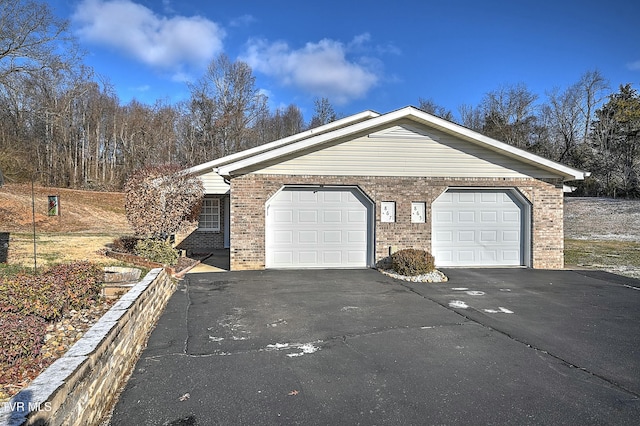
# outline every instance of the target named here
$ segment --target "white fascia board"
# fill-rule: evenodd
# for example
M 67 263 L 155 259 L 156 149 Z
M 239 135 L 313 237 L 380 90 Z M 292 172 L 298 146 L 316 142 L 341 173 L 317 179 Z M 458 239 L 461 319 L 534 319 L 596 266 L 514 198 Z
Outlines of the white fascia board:
M 476 144 L 551 171 L 562 176 L 567 180 L 583 180 L 589 173 L 560 164 L 488 137 L 472 130 L 432 115 L 410 106 L 404 108 L 332 131 L 282 146 L 248 157 L 221 166 L 217 171 L 220 175 L 230 177 L 236 172 L 260 163 L 283 156 L 356 133 L 402 119 L 410 119 L 455 135 Z
M 367 110 L 306 131 L 277 140 L 216 159 L 190 168 L 186 170 L 186 174 L 198 174 L 204 172 L 214 171 L 219 167 L 251 157 L 267 151 L 271 151 L 283 146 L 289 145 L 304 139 L 320 134 L 329 132 L 337 128 L 348 126 L 352 124 L 368 120 L 380 116 L 380 114 L 371 110 Z

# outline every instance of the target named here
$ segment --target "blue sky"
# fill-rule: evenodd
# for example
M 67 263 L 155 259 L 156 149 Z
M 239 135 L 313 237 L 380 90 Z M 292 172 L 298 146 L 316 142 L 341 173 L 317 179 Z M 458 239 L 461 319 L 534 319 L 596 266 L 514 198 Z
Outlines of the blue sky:
M 271 109 L 296 103 L 302 110 L 307 121 L 312 117 L 314 97 L 328 97 L 337 113 L 348 115 L 369 109 L 385 113 L 418 102 L 418 98 L 431 99 L 455 112 L 461 104 L 477 105 L 484 94 L 502 86 L 522 83 L 543 98 L 545 92 L 557 87 L 562 89 L 577 81 L 584 72 L 597 69 L 609 80 L 614 92 L 620 84 L 630 83 L 640 89 L 640 2 L 628 0 L 482 1 L 372 0 L 368 1 L 324 0 L 320 2 L 264 0 L 207 1 L 149 0 L 50 0 L 54 14 L 70 20 L 72 30 L 88 54 L 84 61 L 113 84 L 123 105 L 134 98 L 149 105 L 159 99 L 172 103 L 189 98 L 188 82 L 200 78 L 211 60 L 221 53 L 248 63 L 253 68 L 257 86 L 268 95 Z

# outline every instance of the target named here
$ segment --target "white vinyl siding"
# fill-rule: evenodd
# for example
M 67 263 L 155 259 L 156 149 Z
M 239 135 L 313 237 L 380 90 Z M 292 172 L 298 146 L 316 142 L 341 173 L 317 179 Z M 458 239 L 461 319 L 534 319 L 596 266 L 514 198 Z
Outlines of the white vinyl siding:
M 542 169 L 450 135 L 435 129 L 423 129 L 405 124 L 350 140 L 303 154 L 299 153 L 291 154 L 288 158 L 255 171 L 259 174 L 294 174 L 317 175 L 369 176 L 467 177 L 499 177 L 518 178 L 523 177 L 550 178 L 559 176 Z
M 216 198 L 205 198 L 203 201 L 202 209 L 199 220 L 199 230 L 204 231 L 213 231 L 220 232 L 220 199 Z
M 200 176 L 205 190 L 205 194 L 212 195 L 217 195 L 228 194 L 230 186 L 224 179 L 215 172 L 213 171 L 207 173 Z

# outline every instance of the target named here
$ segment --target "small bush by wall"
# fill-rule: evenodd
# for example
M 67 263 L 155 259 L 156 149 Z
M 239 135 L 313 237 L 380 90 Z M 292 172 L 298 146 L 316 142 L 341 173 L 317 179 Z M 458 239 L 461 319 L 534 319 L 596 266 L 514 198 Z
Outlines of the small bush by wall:
M 169 265 L 175 265 L 179 257 L 178 251 L 174 249 L 169 242 L 153 239 L 145 239 L 137 242 L 135 248 L 135 254 L 154 262 Z
M 399 274 L 409 276 L 413 276 L 428 273 L 435 270 L 434 259 L 432 255 L 424 250 L 412 249 L 404 249 L 396 252 L 391 255 L 392 269 Z

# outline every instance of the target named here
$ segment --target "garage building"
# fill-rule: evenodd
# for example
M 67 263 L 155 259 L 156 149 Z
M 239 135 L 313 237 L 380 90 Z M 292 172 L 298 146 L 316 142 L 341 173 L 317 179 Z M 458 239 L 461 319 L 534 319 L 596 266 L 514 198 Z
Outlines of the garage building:
M 275 268 L 357 268 L 374 267 L 396 250 L 406 248 L 425 249 L 433 254 L 438 267 L 520 266 L 538 268 L 563 268 L 563 186 L 565 182 L 584 179 L 589 174 L 518 149 L 412 107 L 407 107 L 385 114 L 366 111 L 308 131 L 193 167 L 187 171 L 202 178 L 207 193 L 199 228 L 183 240 L 181 247 L 200 252 L 229 247 L 231 270 Z

